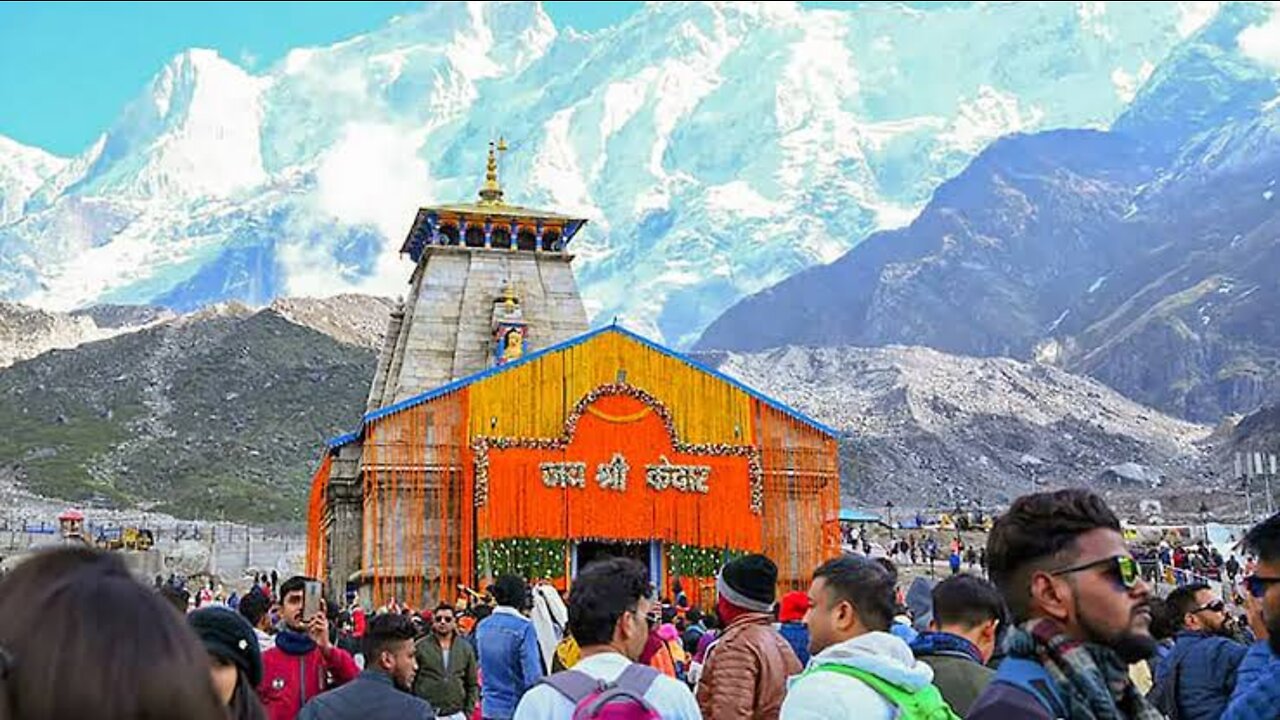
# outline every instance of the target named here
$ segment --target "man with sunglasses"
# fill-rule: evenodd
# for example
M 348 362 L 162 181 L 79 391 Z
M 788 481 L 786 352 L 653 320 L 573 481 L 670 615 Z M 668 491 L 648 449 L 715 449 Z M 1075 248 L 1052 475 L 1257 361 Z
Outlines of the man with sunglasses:
M 432 617 L 432 627 L 428 634 L 417 642 L 415 650 L 418 668 L 412 687 L 414 694 L 424 699 L 435 709 L 437 717 L 459 720 L 470 716 L 479 701 L 476 655 L 470 644 L 460 639 L 456 627 L 455 608 L 446 602 L 439 605 Z
M 1156 645 L 1150 633 L 1151 594 L 1125 544 L 1118 519 L 1101 498 L 1085 489 L 1069 489 L 1020 497 L 994 525 L 988 541 L 989 575 L 1004 597 L 1015 620 L 1006 640 L 1007 655 L 993 680 L 975 702 L 967 717 L 971 720 L 1122 718 L 1128 720 L 1158 720 L 1164 717 L 1149 704 L 1129 679 L 1128 665 L 1151 655 Z
M 1258 556 L 1256 566 L 1243 580 L 1251 617 L 1251 624 L 1261 641 L 1251 647 L 1238 669 L 1236 689 L 1226 712 L 1221 716 L 1223 720 L 1272 720 L 1280 717 L 1280 514 L 1276 514 L 1251 529 L 1244 539 L 1245 546 Z
M 1206 583 L 1192 583 L 1173 590 L 1165 601 L 1171 617 L 1180 623 L 1173 648 L 1157 668 L 1150 700 L 1167 714 L 1185 720 L 1217 720 L 1225 709 L 1236 684 L 1238 668 L 1247 651 L 1247 647 L 1233 640 L 1233 627 L 1224 602 Z

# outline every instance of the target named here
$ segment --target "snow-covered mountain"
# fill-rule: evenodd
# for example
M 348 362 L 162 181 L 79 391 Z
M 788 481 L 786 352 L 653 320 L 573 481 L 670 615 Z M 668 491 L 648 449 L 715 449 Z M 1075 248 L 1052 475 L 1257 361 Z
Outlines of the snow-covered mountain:
M 0 227 L 22 216 L 26 202 L 36 190 L 66 165 L 67 160 L 50 154 L 41 150 L 23 145 L 0 135 Z
M 513 148 L 502 168 L 509 199 L 587 216 L 593 223 L 575 242 L 580 283 L 594 318 L 621 316 L 631 326 L 681 346 L 736 300 L 812 264 L 834 260 L 875 229 L 905 225 L 944 179 L 954 175 L 993 139 L 1015 131 L 1108 126 L 1179 44 L 1218 12 L 1216 3 L 983 3 L 926 10 L 876 3 L 852 11 L 812 10 L 793 3 L 653 3 L 616 27 L 590 34 L 557 30 L 537 2 L 434 3 L 368 34 L 327 47 L 295 49 L 268 71 L 252 75 L 210 51 L 190 50 L 173 59 L 91 148 L 67 162 L 0 144 L 0 297 L 60 310 L 100 302 L 149 302 L 185 309 L 230 298 L 262 305 L 278 295 L 325 295 L 351 290 L 390 295 L 402 290 L 410 268 L 394 254 L 419 204 L 470 198 L 479 183 L 486 140 L 503 133 Z

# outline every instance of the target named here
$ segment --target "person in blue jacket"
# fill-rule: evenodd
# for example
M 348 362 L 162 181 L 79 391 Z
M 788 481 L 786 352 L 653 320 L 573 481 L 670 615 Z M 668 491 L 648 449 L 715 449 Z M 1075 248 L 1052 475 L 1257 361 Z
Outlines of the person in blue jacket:
M 1174 589 L 1165 601 L 1171 616 L 1180 626 L 1176 635 L 1174 647 L 1157 667 L 1155 686 L 1169 686 L 1168 702 L 1177 704 L 1177 717 L 1187 720 L 1217 720 L 1226 708 L 1237 681 L 1237 670 L 1248 648 L 1232 638 L 1233 631 L 1224 600 L 1205 583 L 1191 583 Z M 1174 715 L 1171 707 L 1165 707 L 1166 714 Z
M 1280 514 L 1276 514 L 1251 529 L 1245 538 L 1244 545 L 1259 556 L 1255 571 L 1244 579 L 1248 600 L 1252 624 L 1261 641 L 1250 648 L 1237 673 L 1237 685 L 1227 709 L 1221 716 L 1222 720 L 1273 720 L 1280 716 L 1280 650 Z

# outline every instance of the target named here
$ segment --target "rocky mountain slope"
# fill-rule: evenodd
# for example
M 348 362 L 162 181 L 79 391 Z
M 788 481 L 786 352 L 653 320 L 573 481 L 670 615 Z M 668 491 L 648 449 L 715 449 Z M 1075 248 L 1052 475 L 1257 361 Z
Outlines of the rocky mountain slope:
M 55 350 L 0 371 L 0 424 L 7 440 L 0 446 L 0 467 L 25 487 L 43 496 L 114 506 L 136 505 L 181 517 L 225 518 L 261 522 L 300 519 L 310 478 L 325 439 L 351 427 L 363 406 L 376 358 L 365 337 L 355 346 L 292 322 L 273 309 L 255 311 L 234 304 L 217 306 L 148 328 L 66 350 Z M 295 313 L 300 303 L 285 303 Z
M 153 323 L 176 317 L 174 313 L 166 309 L 144 306 L 112 306 L 100 305 L 69 313 L 46 311 L 18 304 L 0 301 L 0 368 L 39 355 L 52 349 L 69 349 L 84 343 L 139 329 Z
M 957 177 L 941 186 L 920 216 L 907 228 L 874 235 L 835 263 L 805 271 L 737 305 L 710 326 L 697 345 L 702 349 L 756 350 L 780 345 L 925 345 L 953 353 L 1037 359 L 1098 378 L 1136 400 L 1189 419 L 1208 422 L 1280 399 L 1280 327 L 1272 318 L 1280 300 L 1280 200 L 1274 200 L 1280 164 L 1280 73 L 1242 55 L 1238 39 L 1266 17 L 1264 9 L 1244 7 L 1222 14 L 1171 60 L 1170 76 L 1158 75 L 1117 123 L 1118 131 L 1059 131 L 1009 137 L 994 143 Z
M 391 299 L 364 295 L 348 294 L 321 299 L 313 298 L 280 298 L 272 302 L 268 309 L 295 324 L 312 329 L 343 344 L 379 351 L 386 331 L 389 316 L 397 303 Z
M 978 358 L 950 355 L 926 348 L 893 346 L 878 348 L 783 348 L 753 353 L 711 353 L 698 356 L 752 386 L 760 388 L 845 433 L 841 443 L 844 500 L 848 503 L 881 506 L 889 499 L 901 506 L 996 505 L 1036 488 L 1084 485 L 1119 494 L 1153 496 L 1183 491 L 1206 476 L 1211 468 L 1201 447 L 1211 429 L 1171 417 L 1127 399 L 1098 382 L 1043 365 L 1000 358 Z
M 365 332 L 392 307 L 388 299 L 349 296 L 329 300 L 291 299 L 258 311 L 234 304 L 217 306 L 106 340 L 50 352 L 0 371 L 0 421 L 8 441 L 0 447 L 0 474 L 41 495 L 115 506 L 140 506 L 176 515 L 264 522 L 301 518 L 308 482 L 324 440 L 356 426 L 375 361 L 376 333 Z M 923 348 L 790 348 L 748 354 L 711 353 L 698 358 L 840 429 L 847 503 L 995 504 L 1036 485 L 1087 484 L 1115 493 L 1150 496 L 1177 492 L 1207 475 L 1206 427 L 1171 418 L 1127 400 L 1097 382 L 1041 364 L 954 356 Z

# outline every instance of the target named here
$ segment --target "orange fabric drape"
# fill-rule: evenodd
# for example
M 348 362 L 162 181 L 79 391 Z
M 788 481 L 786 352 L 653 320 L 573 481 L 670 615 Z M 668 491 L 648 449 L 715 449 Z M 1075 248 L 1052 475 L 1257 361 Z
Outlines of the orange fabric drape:
M 457 583 L 471 583 L 473 557 L 468 478 L 463 463 L 469 458 L 466 449 L 466 389 L 376 420 L 367 426 L 363 457 L 364 497 L 362 566 L 370 584 L 375 607 L 395 599 L 418 610 L 440 598 L 452 599 Z
M 749 551 L 761 550 L 761 518 L 751 511 L 749 460 L 746 455 L 724 455 L 678 450 L 659 412 L 643 412 L 646 405 L 634 397 L 610 394 L 597 399 L 578 421 L 575 434 L 567 444 L 550 448 L 492 447 L 488 450 L 489 498 L 480 509 L 486 537 L 495 539 L 517 537 L 629 540 L 661 540 L 708 547 L 725 547 Z M 646 465 L 660 465 L 664 457 L 671 465 L 708 466 L 707 493 L 683 492 L 672 487 L 657 491 L 646 483 Z M 542 478 L 543 463 L 582 463 L 583 487 L 547 487 Z M 619 457 L 628 465 L 625 491 L 603 488 L 596 477 L 599 467 L 613 462 Z
M 754 421 L 755 440 L 761 450 L 764 478 L 764 515 L 763 520 L 765 553 L 773 559 L 779 568 L 779 585 L 786 589 L 805 590 L 808 586 L 812 571 L 825 560 L 839 554 L 839 480 L 837 450 L 835 440 L 814 430 L 805 424 L 757 400 Z
M 328 524 L 326 516 L 328 483 L 332 464 L 332 455 L 327 451 L 312 480 L 308 503 L 307 518 L 307 539 L 305 563 L 305 571 L 307 575 L 325 581 L 327 573 L 328 539 Z

